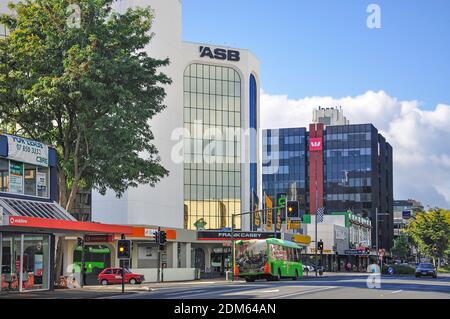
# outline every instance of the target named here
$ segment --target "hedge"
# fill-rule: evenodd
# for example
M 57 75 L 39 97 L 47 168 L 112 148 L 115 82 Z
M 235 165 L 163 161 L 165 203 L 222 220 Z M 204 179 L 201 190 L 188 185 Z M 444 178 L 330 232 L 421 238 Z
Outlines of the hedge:
M 415 268 L 411 267 L 412 266 L 400 265 L 383 265 L 382 273 L 385 274 L 389 274 L 388 272 L 388 268 L 391 267 L 394 269 L 394 275 L 402 274 L 413 275 L 415 274 Z

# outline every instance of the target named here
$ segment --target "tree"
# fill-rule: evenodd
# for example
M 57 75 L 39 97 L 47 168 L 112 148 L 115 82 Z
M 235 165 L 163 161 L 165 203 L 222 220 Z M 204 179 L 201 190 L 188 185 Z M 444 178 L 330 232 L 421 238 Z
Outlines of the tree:
M 392 249 L 392 253 L 393 253 L 395 257 L 397 257 L 401 259 L 406 259 L 410 250 L 410 245 L 408 240 L 408 236 L 404 234 L 400 234 L 397 239 L 395 239 L 393 248 Z
M 168 171 L 161 165 L 157 150 L 152 143 L 154 137 L 148 120 L 164 109 L 163 101 L 165 97 L 164 85 L 170 84 L 171 80 L 157 69 L 168 65 L 169 61 L 151 58 L 144 49 L 151 39 L 152 14 L 149 8 L 128 9 L 124 14 L 114 13 L 111 8 L 113 0 L 80 0 L 76 2 L 81 10 L 80 25 L 69 23 L 76 12 L 69 10 L 72 0 L 29 0 L 9 7 L 16 12 L 14 16 L 1 16 L 0 21 L 10 29 L 10 36 L 0 41 L 0 117 L 12 133 L 38 140 L 54 145 L 58 153 L 60 204 L 71 212 L 79 187 L 97 189 L 102 195 L 110 188 L 120 197 L 126 189 L 142 184 L 154 185 L 162 178 L 168 175 Z
M 410 223 L 407 229 L 407 232 L 411 237 L 415 245 L 420 253 L 433 258 L 434 262 L 438 258 L 442 258 L 449 247 L 450 241 L 450 229 L 449 216 L 450 212 L 442 209 L 436 208 L 428 212 L 417 214 L 416 219 Z

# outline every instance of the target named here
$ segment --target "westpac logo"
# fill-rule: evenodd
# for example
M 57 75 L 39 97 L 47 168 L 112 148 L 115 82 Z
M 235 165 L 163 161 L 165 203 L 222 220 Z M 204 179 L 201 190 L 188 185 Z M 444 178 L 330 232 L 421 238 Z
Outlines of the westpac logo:
M 317 142 L 311 142 L 311 146 L 314 147 L 320 147 L 321 146 L 321 142 L 319 141 Z
M 237 62 L 240 61 L 240 52 L 235 50 L 228 50 L 221 48 L 215 48 L 214 50 L 209 47 L 205 46 L 200 46 L 199 48 L 200 52 L 200 56 L 201 58 L 205 57 L 209 57 L 210 59 L 225 60 Z

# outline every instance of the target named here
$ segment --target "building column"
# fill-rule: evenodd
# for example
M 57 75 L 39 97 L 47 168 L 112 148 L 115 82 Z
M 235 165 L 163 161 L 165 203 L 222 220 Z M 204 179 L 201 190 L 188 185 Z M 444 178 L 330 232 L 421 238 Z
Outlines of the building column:
M 191 243 L 186 243 L 185 246 L 185 256 L 186 268 L 191 268 L 191 262 L 192 258 L 191 253 Z
M 167 245 L 167 268 L 178 268 L 178 264 L 177 247 L 177 242 L 172 242 Z

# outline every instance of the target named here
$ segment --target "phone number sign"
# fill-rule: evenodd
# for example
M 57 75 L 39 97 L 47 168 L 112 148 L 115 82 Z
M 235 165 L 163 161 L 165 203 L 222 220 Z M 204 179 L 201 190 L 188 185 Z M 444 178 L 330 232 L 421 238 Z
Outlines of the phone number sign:
M 35 141 L 15 136 L 8 135 L 8 158 L 17 161 L 36 165 L 48 167 L 49 160 L 48 157 L 48 146 L 40 142 Z

